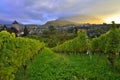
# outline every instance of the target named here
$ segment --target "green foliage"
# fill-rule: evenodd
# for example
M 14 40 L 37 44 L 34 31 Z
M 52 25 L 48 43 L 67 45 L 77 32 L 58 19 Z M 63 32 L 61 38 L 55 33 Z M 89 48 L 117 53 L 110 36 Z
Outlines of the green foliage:
M 76 34 L 43 34 L 39 35 L 35 35 L 31 36 L 30 35 L 26 37 L 28 38 L 35 39 L 45 43 L 46 47 L 47 47 L 51 48 L 64 43 L 65 41 L 70 40 L 76 37 Z
M 0 31 L 0 80 L 13 80 L 15 76 L 15 74 L 21 66 L 26 64 L 29 59 L 30 61 L 31 57 L 32 59 L 34 55 L 38 54 L 38 51 L 42 49 L 43 47 L 44 49 L 44 43 L 40 43 L 39 41 L 31 39 L 19 37 L 15 37 L 15 34 L 11 33 L 13 34 L 11 34 L 6 31 L 2 31 L 1 33 Z
M 0 80 L 13 80 L 15 76 L 15 74 L 21 67 L 21 69 L 16 76 L 16 80 L 22 80 L 22 74 L 24 73 L 21 66 L 28 64 L 28 69 L 27 67 L 28 73 L 27 80 L 119 80 L 120 72 L 119 73 L 120 70 L 119 65 L 120 67 L 120 63 L 119 61 L 115 59 L 115 55 L 120 51 L 120 30 L 115 28 L 117 27 L 113 21 L 111 28 L 108 32 L 104 34 L 99 37 L 93 38 L 89 44 L 88 38 L 85 31 L 79 31 L 77 37 L 71 40 L 67 41 L 66 41 L 69 37 L 64 36 L 60 37 L 61 36 L 46 36 L 45 34 L 46 39 L 42 39 L 41 37 L 32 37 L 37 39 L 39 40 L 28 39 L 28 38 L 15 37 L 15 34 L 10 34 L 6 31 L 0 32 Z M 84 54 L 82 56 L 78 54 L 77 53 L 85 53 L 90 48 L 91 53 L 107 53 L 108 55 L 109 60 L 111 64 L 115 61 L 117 68 L 115 69 L 109 69 L 108 65 L 109 65 L 107 58 L 106 59 L 106 54 L 100 56 L 96 55 L 92 55 L 92 60 L 88 55 L 84 55 Z M 77 55 L 56 54 L 49 49 L 44 49 L 40 55 L 39 56 L 38 51 L 45 47 L 44 43 L 40 43 L 38 40 L 46 42 L 46 46 L 52 47 L 55 46 L 57 47 L 52 48 L 53 51 L 61 53 L 76 53 L 76 54 Z M 38 54 L 35 58 L 33 62 L 29 62 L 29 60 L 33 58 L 33 57 Z M 65 41 L 67 42 L 63 43 Z
M 37 56 L 36 57 L 33 61 L 32 63 L 28 63 L 28 67 L 29 66 L 27 71 L 28 75 L 26 80 L 118 80 L 120 79 L 120 75 L 119 73 L 120 69 L 116 70 L 112 70 L 108 67 L 109 63 L 106 58 L 106 55 L 100 55 L 102 56 L 97 55 L 93 55 L 92 58 L 92 62 L 90 59 L 88 55 L 70 54 L 71 55 L 63 54 L 59 54 L 53 53 L 50 49 L 46 49 L 46 47 L 42 52 L 42 53 Z M 23 71 L 24 70 L 20 69 L 16 76 L 15 80 L 22 80 L 22 77 Z
M 114 53 L 118 52 L 118 51 L 120 47 L 120 32 L 116 27 L 115 23 L 113 21 L 113 23 L 110 30 L 108 34 L 106 34 L 107 36 L 107 44 L 106 48 L 107 52 L 114 52 Z
M 93 38 L 90 42 L 90 49 L 92 53 L 105 53 L 106 51 L 106 47 L 107 39 L 106 34 L 103 34 L 99 37 Z
M 113 22 L 112 21 L 112 25 L 110 30 L 108 34 L 107 35 L 107 40 L 108 38 L 107 42 L 108 41 L 106 46 L 106 50 L 108 54 L 108 60 L 110 61 L 111 65 L 111 67 L 115 67 L 115 63 L 116 53 L 119 52 L 120 44 L 120 33 L 117 28 L 116 24 Z
M 88 47 L 87 42 L 87 38 L 86 40 L 87 36 L 85 31 L 83 32 L 78 32 L 78 36 L 74 39 L 67 41 L 61 45 L 59 45 L 53 48 L 52 50 L 56 52 L 67 52 L 70 53 L 68 52 L 73 53 L 75 52 L 82 53 L 86 52 Z
M 114 67 L 114 65 L 115 61 L 114 63 L 116 54 L 117 53 L 120 51 L 120 30 L 118 29 L 117 28 L 115 23 L 113 22 L 112 21 L 112 25 L 110 29 L 107 33 L 104 34 L 99 37 L 93 39 L 90 44 L 91 44 L 91 47 L 90 48 L 92 52 L 94 52 L 99 53 L 97 52 L 102 53 L 107 53 L 108 55 L 108 59 L 110 62 L 112 67 Z
M 113 52 L 114 53 L 118 52 L 118 51 L 120 47 L 120 30 L 116 28 L 116 26 L 114 22 L 113 23 L 110 29 L 107 33 L 103 34 L 99 37 L 93 38 L 90 43 L 91 45 L 91 51 L 94 52 L 99 52 L 104 53 L 102 52 L 106 53 Z
M 74 31 L 74 27 L 69 27 L 67 30 L 68 33 L 73 33 Z
M 24 36 L 27 36 L 29 33 L 28 29 L 25 25 L 24 32 Z
M 53 26 L 49 26 L 48 28 L 50 32 L 52 32 L 57 29 Z
M 49 30 L 45 30 L 44 29 L 43 34 L 47 35 L 51 33 L 50 32 Z
M 74 27 L 74 33 L 77 34 L 78 30 L 78 28 L 76 27 Z

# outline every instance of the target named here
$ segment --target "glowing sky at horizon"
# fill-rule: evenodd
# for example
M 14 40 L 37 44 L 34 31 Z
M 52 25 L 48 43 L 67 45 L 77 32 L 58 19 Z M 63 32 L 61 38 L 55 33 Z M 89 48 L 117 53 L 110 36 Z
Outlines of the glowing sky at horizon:
M 0 3 L 0 22 L 5 23 L 10 22 L 16 20 L 20 22 L 20 23 L 27 24 L 42 24 L 50 20 L 62 19 L 69 20 L 74 22 L 83 23 L 100 23 L 105 22 L 109 23 L 114 20 L 115 22 L 120 23 L 120 4 L 119 6 L 120 0 L 1 0 Z

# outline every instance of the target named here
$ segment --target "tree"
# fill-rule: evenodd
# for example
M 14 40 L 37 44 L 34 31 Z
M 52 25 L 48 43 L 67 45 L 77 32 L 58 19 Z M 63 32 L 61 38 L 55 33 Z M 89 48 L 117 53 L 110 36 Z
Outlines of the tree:
M 43 30 L 43 34 L 47 35 L 51 32 L 49 30 Z
M 25 25 L 24 32 L 24 36 L 26 36 L 30 33 L 29 32 L 26 26 Z
M 67 30 L 68 33 L 73 33 L 74 31 L 74 27 L 69 27 Z
M 55 29 L 55 27 L 53 26 L 49 26 L 48 28 L 50 32 L 53 32 Z
M 77 34 L 78 30 L 78 28 L 76 27 L 74 27 L 74 33 Z

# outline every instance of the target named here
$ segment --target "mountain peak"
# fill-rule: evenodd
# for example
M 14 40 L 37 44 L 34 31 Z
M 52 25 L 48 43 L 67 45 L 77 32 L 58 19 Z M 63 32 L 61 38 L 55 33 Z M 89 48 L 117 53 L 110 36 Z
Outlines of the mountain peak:
M 72 24 L 77 25 L 79 25 L 77 23 L 65 20 L 52 20 L 54 21 L 49 21 L 43 26 L 52 26 L 50 25 L 57 26 L 61 26 L 70 25 L 74 25 Z

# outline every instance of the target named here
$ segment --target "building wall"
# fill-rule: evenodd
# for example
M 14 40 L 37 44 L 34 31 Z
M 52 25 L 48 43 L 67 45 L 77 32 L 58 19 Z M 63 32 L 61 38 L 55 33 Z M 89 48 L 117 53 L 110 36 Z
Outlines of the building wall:
M 17 29 L 19 32 L 20 28 L 19 30 L 19 25 L 17 24 L 13 24 L 13 27 Z

